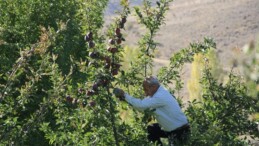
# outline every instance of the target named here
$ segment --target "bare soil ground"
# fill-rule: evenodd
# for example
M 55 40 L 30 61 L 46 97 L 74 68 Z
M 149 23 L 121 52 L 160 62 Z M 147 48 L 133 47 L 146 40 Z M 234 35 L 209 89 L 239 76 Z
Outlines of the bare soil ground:
M 241 48 L 252 40 L 259 40 L 259 0 L 189 0 L 176 0 L 171 3 L 170 10 L 167 12 L 165 24 L 161 28 L 156 38 L 157 41 L 161 44 L 159 47 L 159 53 L 158 58 L 167 60 L 173 53 L 182 48 L 188 47 L 189 43 L 199 41 L 203 41 L 203 37 L 212 37 L 217 44 L 218 51 L 221 61 L 225 63 L 235 56 L 233 52 L 233 48 Z M 127 26 L 130 31 L 129 33 L 127 32 L 128 37 L 127 42 L 130 45 L 137 45 L 138 38 L 141 37 L 143 30 L 140 26 L 135 24 L 132 18 Z

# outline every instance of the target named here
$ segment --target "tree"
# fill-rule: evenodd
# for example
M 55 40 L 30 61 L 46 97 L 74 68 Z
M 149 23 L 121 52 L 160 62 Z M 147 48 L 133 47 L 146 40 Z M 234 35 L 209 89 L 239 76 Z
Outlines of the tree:
M 203 102 L 198 102 L 195 100 L 191 103 L 186 112 L 187 112 L 189 119 L 193 126 L 193 130 L 192 137 L 190 141 L 190 145 L 242 145 L 251 144 L 250 140 L 246 141 L 246 136 L 251 134 L 252 138 L 258 137 L 258 131 L 256 122 L 254 120 L 250 120 L 249 117 L 253 112 L 254 114 L 256 108 L 255 105 L 258 101 L 254 99 L 250 96 L 248 96 L 247 91 L 244 85 L 238 76 L 234 75 L 231 71 L 229 74 L 229 78 L 228 82 L 224 86 L 222 83 L 218 83 L 216 79 L 212 75 L 211 71 L 207 64 L 204 71 L 203 76 L 201 80 L 203 86 L 202 91 Z M 246 135 L 244 140 L 239 137 L 242 136 Z
M 200 81 L 202 77 L 202 73 L 204 69 L 205 65 L 204 63 L 204 59 L 207 59 L 211 61 L 209 61 L 209 65 L 212 69 L 211 70 L 213 78 L 214 76 L 217 80 L 221 80 L 221 75 L 222 69 L 221 69 L 219 64 L 219 60 L 217 57 L 217 55 L 214 48 L 212 48 L 205 54 L 200 54 L 202 53 L 196 54 L 194 55 L 194 59 L 192 63 L 191 77 L 188 82 L 187 85 L 189 93 L 190 99 L 190 100 L 194 100 L 195 99 L 199 101 L 202 101 L 202 96 L 201 94 L 202 90 L 202 86 L 200 82 Z
M 32 43 L 33 44 L 37 43 L 40 38 L 42 26 L 47 29 L 51 28 L 58 32 L 60 25 L 66 25 L 66 29 L 56 38 L 57 40 L 55 46 L 50 50 L 56 53 L 63 54 L 60 52 L 75 52 L 80 51 L 75 48 L 83 48 L 84 44 L 81 38 L 80 31 L 79 18 L 76 16 L 79 3 L 76 1 L 70 2 L 65 2 L 61 0 L 55 1 L 46 0 L 48 1 L 32 0 L 23 1 L 17 0 L 12 1 L 0 1 L 1 14 L 0 23 L 1 31 L 0 29 L 1 47 L 1 73 L 7 72 L 9 68 L 11 68 L 14 63 L 19 57 L 19 50 L 25 50 L 26 47 L 30 47 Z M 65 54 L 64 55 L 60 55 L 59 64 L 65 66 L 61 69 L 66 73 L 68 72 L 67 68 L 69 68 L 68 59 L 63 56 L 70 56 Z
M 127 0 L 121 0 L 122 9 L 118 12 L 114 20 L 104 33 L 102 29 L 104 21 L 103 14 L 109 0 L 79 0 L 71 2 L 57 1 L 20 1 L 16 0 L 11 2 L 7 1 L 0 1 L 2 11 L 0 21 L 1 26 L 0 35 L 1 58 L 0 87 L 0 142 L 4 145 L 49 145 L 149 145 L 146 136 L 145 127 L 150 118 L 148 113 L 143 114 L 131 109 L 128 105 L 122 104 L 112 95 L 112 89 L 116 86 L 123 88 L 129 93 L 140 98 L 144 95 L 141 87 L 142 81 L 146 76 L 153 74 L 153 63 L 154 53 L 157 48 L 157 42 L 153 39 L 160 27 L 164 22 L 165 14 L 172 0 L 161 0 L 154 3 L 145 0 L 142 5 L 131 9 Z M 216 45 L 212 39 L 205 39 L 200 43 L 193 43 L 188 47 L 174 54 L 170 60 L 170 66 L 162 68 L 158 76 L 161 82 L 167 86 L 174 84 L 169 90 L 173 92 L 181 89 L 182 83 L 180 72 L 183 65 L 187 62 L 192 62 L 195 54 L 205 52 Z M 146 28 L 146 32 L 140 40 L 138 47 L 139 52 L 134 62 L 126 69 L 121 67 L 124 48 L 123 42 L 125 38 L 127 17 L 134 11 L 140 24 Z M 252 103 L 240 104 L 238 110 L 244 126 L 250 126 L 244 119 L 246 115 L 243 112 Z M 205 78 L 204 90 L 209 98 L 211 89 L 218 89 L 216 85 L 207 83 L 212 78 Z M 235 85 L 233 90 L 229 87 L 226 93 L 236 95 L 245 95 L 245 91 Z M 205 120 L 199 116 L 200 110 L 190 110 L 196 106 L 191 106 L 189 112 L 198 115 L 197 119 L 190 116 L 193 126 L 197 122 Z M 233 108 L 229 105 L 225 110 L 223 106 L 217 105 L 218 111 L 223 113 Z M 121 113 L 127 109 L 130 119 L 122 119 Z M 228 125 L 234 119 L 226 115 L 230 119 L 224 122 Z M 242 126 L 238 132 L 246 132 L 247 128 Z M 194 135 L 200 142 L 205 138 Z M 206 124 L 200 128 L 208 128 Z M 210 76 L 209 70 L 205 75 Z M 238 124 L 233 121 L 234 127 Z M 214 111 L 209 111 L 212 115 Z M 197 128 L 197 133 L 201 132 Z M 206 141 L 210 141 L 209 136 Z M 227 139 L 232 142 L 232 138 Z
M 258 66 L 259 64 L 258 57 L 259 47 L 258 40 L 257 42 L 251 41 L 249 44 L 244 46 L 243 51 L 245 55 L 245 57 L 236 62 L 240 64 L 240 67 L 241 73 L 245 80 L 248 92 L 248 95 L 252 96 L 253 98 L 258 100 L 259 96 L 259 72 Z M 258 110 L 259 105 L 257 102 L 257 114 L 256 112 L 253 116 L 258 122 L 259 118 L 259 113 L 258 115 L 259 108 Z

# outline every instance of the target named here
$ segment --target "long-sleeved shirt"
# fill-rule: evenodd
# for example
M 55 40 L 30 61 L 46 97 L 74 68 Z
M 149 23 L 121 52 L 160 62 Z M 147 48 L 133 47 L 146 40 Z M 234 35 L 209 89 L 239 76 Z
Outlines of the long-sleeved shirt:
M 177 101 L 170 93 L 170 92 L 160 85 L 160 86 L 156 92 L 152 97 L 147 97 L 143 99 L 138 99 L 131 96 L 126 93 L 125 94 L 125 100 L 134 107 L 139 110 L 143 110 L 152 109 L 154 110 L 154 115 L 157 121 L 164 131 L 168 131 L 168 132 L 176 129 L 188 123 L 187 117 L 185 115 L 182 111 Z

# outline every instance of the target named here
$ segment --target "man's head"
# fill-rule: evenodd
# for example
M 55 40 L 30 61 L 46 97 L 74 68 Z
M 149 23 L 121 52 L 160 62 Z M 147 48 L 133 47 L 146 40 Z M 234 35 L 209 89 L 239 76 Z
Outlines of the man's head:
M 147 77 L 143 82 L 143 88 L 146 95 L 147 96 L 153 96 L 156 92 L 158 89 L 160 85 L 160 84 L 157 78 L 153 76 L 149 76 L 151 77 Z

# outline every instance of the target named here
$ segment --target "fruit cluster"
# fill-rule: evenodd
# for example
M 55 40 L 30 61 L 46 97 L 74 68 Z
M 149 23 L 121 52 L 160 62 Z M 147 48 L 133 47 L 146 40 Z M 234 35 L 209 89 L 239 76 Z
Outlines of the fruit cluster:
M 89 57 L 93 59 L 98 59 L 100 56 L 100 54 L 97 50 L 96 52 L 95 46 L 95 42 L 93 40 L 93 32 L 89 31 L 91 32 L 89 32 L 85 35 L 84 40 L 87 42 L 88 46 L 89 49 L 93 49 L 93 51 L 91 52 L 89 52 Z M 90 61 L 88 65 L 89 66 L 99 67 L 98 66 L 98 64 L 94 61 Z
M 105 87 L 109 84 L 109 80 L 104 77 L 99 79 L 92 85 L 92 86 L 90 90 L 88 90 L 86 94 L 87 96 L 91 96 L 97 94 L 98 93 L 98 89 L 100 86 Z
M 73 98 L 69 95 L 66 96 L 66 101 L 71 104 L 73 105 L 77 105 L 78 104 L 83 107 L 86 107 L 87 103 L 85 100 L 80 101 L 82 100 L 75 98 Z
M 84 38 L 87 43 L 88 41 L 88 47 L 90 48 L 94 48 L 95 46 L 95 44 L 93 40 L 93 33 L 90 31 L 87 35 L 86 34 Z
M 114 30 L 114 34 L 110 40 L 109 38 L 109 44 L 108 49 L 107 47 L 108 52 L 112 53 L 113 58 L 114 58 L 115 53 L 119 52 L 119 51 L 118 47 L 119 48 L 121 43 L 123 42 L 121 41 L 125 41 L 125 40 L 122 35 L 121 30 L 123 27 L 124 29 L 124 25 L 126 21 L 126 17 L 123 17 L 118 21 L 117 26 Z M 113 76 L 117 75 L 121 66 L 118 62 L 117 64 L 114 59 L 113 59 L 111 65 L 110 63 L 111 69 L 111 73 Z
M 81 89 L 77 91 L 81 94 L 85 93 L 86 97 L 88 98 L 91 96 L 96 95 L 99 93 L 100 87 L 107 87 L 111 81 L 111 78 L 119 73 L 119 70 L 121 66 L 120 64 L 116 62 L 115 56 L 119 51 L 120 46 L 123 40 L 124 42 L 125 40 L 121 32 L 121 29 L 123 29 L 126 22 L 126 17 L 122 17 L 117 23 L 117 24 L 109 40 L 108 45 L 107 51 L 111 53 L 110 55 L 104 55 L 97 51 L 96 46 L 94 40 L 93 32 L 90 31 L 90 32 L 85 35 L 84 39 L 87 43 L 90 50 L 89 53 L 90 63 L 89 61 L 88 66 L 92 66 L 96 68 L 100 67 L 102 65 L 98 64 L 102 62 L 104 63 L 103 67 L 104 67 L 106 73 L 103 74 L 109 73 L 108 77 L 104 75 L 99 75 L 101 76 L 96 77 L 96 81 L 94 81 L 93 85 L 87 90 L 86 91 L 82 89 Z M 81 101 L 68 95 L 66 98 L 66 102 L 73 104 L 79 104 L 83 106 L 84 108 L 87 104 L 86 100 Z M 95 101 L 91 100 L 93 101 L 89 101 L 88 106 L 93 107 L 96 105 Z
M 124 26 L 127 20 L 125 16 L 124 17 L 123 16 L 119 22 L 119 24 L 120 28 L 124 28 Z
M 84 108 L 84 107 L 88 106 L 91 107 L 95 107 L 96 104 L 94 100 L 91 100 L 89 101 L 85 99 L 74 98 L 69 95 L 67 95 L 66 98 L 67 103 L 72 104 L 70 105 L 76 106 L 78 105 Z M 86 93 L 88 97 L 89 96 L 90 96 L 95 94 L 94 90 L 96 91 L 98 90 L 98 86 L 95 84 L 94 83 L 92 90 L 86 91 L 85 93 L 85 90 L 81 88 L 78 89 L 78 94 L 81 95 Z

